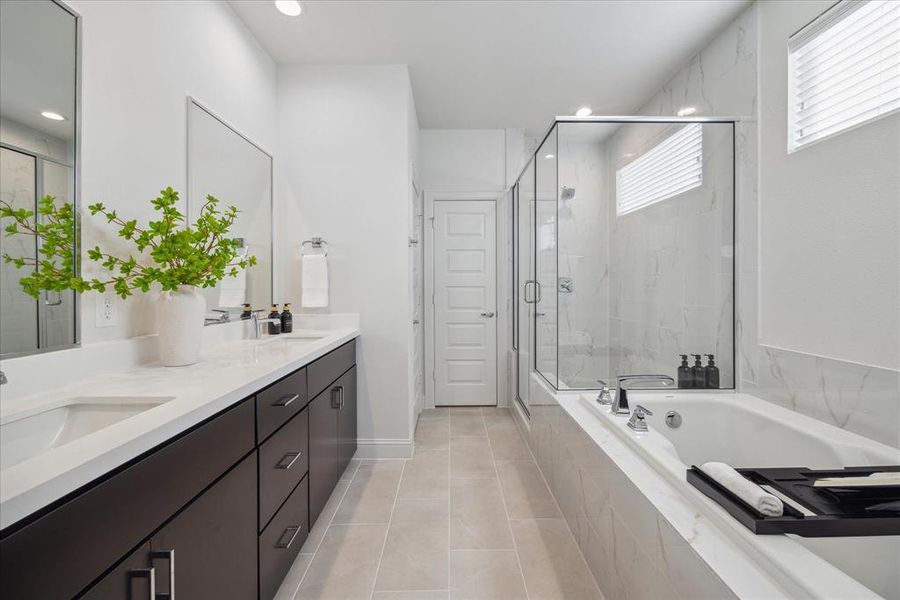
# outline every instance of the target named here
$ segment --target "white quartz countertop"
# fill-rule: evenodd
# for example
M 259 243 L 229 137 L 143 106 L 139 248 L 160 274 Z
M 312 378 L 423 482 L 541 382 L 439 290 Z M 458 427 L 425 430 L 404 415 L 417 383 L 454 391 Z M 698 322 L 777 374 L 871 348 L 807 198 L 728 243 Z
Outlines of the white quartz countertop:
M 69 398 L 84 397 L 173 397 L 162 404 L 6 468 L 0 471 L 0 529 L 5 528 L 219 412 L 358 336 L 358 327 L 343 327 L 334 329 L 307 331 L 294 329 L 293 335 L 312 334 L 321 338 L 298 341 L 274 336 L 260 340 L 234 340 L 211 347 L 202 353 L 200 363 L 185 367 L 165 367 L 155 362 L 121 371 L 93 376 L 71 384 L 3 402 L 0 408 L 0 421 L 6 422 L 21 414 L 38 412 Z

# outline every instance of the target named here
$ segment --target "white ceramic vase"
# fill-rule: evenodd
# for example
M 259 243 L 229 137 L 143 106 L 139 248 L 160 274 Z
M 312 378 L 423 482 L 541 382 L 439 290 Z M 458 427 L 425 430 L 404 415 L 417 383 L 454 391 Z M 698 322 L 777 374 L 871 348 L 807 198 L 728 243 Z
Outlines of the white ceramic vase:
M 206 307 L 206 300 L 195 286 L 181 286 L 175 291 L 162 292 L 158 302 L 158 333 L 160 360 L 166 366 L 184 366 L 196 363 L 200 352 Z

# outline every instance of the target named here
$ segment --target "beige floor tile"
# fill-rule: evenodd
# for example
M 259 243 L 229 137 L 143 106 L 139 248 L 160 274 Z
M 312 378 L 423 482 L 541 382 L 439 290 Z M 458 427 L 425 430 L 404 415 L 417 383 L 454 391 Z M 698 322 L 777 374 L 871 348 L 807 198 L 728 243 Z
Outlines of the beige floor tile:
M 554 498 L 544 481 L 540 471 L 535 463 L 530 461 L 497 461 L 496 463 L 504 499 L 510 519 L 554 518 L 561 517 Z
M 509 431 L 505 429 L 489 429 L 488 434 L 493 454 L 494 460 L 532 460 L 531 454 L 525 442 L 517 430 Z
M 431 590 L 448 589 L 448 502 L 443 499 L 402 499 L 397 501 L 389 528 L 383 556 L 376 581 L 375 589 L 388 591 L 413 590 Z
M 437 407 L 424 409 L 419 413 L 418 419 L 427 419 L 436 418 L 445 419 L 449 418 L 449 407 Z
M 404 461 L 363 461 L 336 511 L 332 522 L 336 524 L 359 523 L 388 523 L 398 489 Z
M 350 462 L 345 470 L 341 475 L 340 479 L 349 481 L 354 477 L 362 460 L 354 458 Z
M 488 440 L 483 438 L 460 437 L 451 439 L 450 446 L 450 478 L 487 478 L 497 477 Z
M 275 595 L 273 600 L 293 600 L 303 577 L 312 561 L 314 555 L 302 553 L 297 556 Z
M 414 458 L 407 461 L 401 481 L 399 494 L 399 498 L 447 498 L 449 493 L 449 451 L 443 450 L 417 451 Z
M 297 600 L 363 600 L 369 598 L 372 591 L 388 525 L 355 525 L 332 525 L 328 530 L 301 584 L 296 596 Z
M 481 407 L 477 406 L 456 406 L 452 407 L 446 407 L 451 414 L 462 415 L 466 414 L 475 415 L 480 415 L 482 411 Z
M 496 479 L 452 479 L 450 483 L 450 549 L 513 549 L 513 544 L 498 482 Z
M 450 600 L 520 600 L 527 597 L 515 550 L 453 550 L 450 556 L 451 587 L 450 592 Z
M 576 543 L 563 519 L 531 519 L 512 521 L 512 528 L 530 600 L 590 600 L 602 598 L 578 548 Z
M 332 493 L 317 520 L 313 525 L 301 549 L 301 553 L 314 553 L 322 540 L 341 501 L 351 481 L 341 480 L 336 485 Z
M 449 596 L 449 592 L 445 590 L 443 591 L 403 591 L 375 592 L 372 598 L 374 600 L 448 600 Z
M 415 442 L 416 450 L 426 450 L 447 449 L 449 444 L 449 419 L 435 419 L 420 419 L 417 425 L 415 435 Z
M 463 413 L 451 412 L 450 417 L 450 437 L 486 437 L 487 433 L 485 428 L 484 421 L 480 413 Z

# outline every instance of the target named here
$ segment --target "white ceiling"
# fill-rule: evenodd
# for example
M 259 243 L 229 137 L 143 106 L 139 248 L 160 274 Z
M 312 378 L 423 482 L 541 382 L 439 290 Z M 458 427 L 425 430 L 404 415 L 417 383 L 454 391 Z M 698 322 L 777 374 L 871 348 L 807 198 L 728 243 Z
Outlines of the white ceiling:
M 696 51 L 749 4 L 749 0 L 492 0 L 336 1 L 306 0 L 301 18 L 284 17 L 269 0 L 234 0 L 230 3 L 277 63 L 334 64 L 408 64 L 421 128 L 487 128 L 526 127 L 530 136 L 542 132 L 555 114 L 571 114 L 582 105 L 590 105 L 596 114 L 628 114 L 634 110 Z

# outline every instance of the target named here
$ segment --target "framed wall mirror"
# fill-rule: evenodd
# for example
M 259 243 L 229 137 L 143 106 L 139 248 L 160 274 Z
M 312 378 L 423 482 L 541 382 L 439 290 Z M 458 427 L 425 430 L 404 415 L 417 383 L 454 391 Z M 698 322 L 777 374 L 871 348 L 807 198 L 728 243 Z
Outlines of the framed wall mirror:
M 79 121 L 79 17 L 63 4 L 49 0 L 4 0 L 0 5 L 0 200 L 14 208 L 36 211 L 38 200 L 47 195 L 53 196 L 58 204 L 71 203 L 78 207 Z M 0 356 L 8 357 L 71 347 L 79 343 L 79 301 L 75 292 L 43 292 L 37 300 L 22 291 L 19 279 L 30 273 L 27 266 L 22 268 L 0 261 Z M 34 236 L 9 234 L 0 230 L 0 253 L 33 260 L 40 256 L 40 248 Z M 73 253 L 74 265 L 79 265 L 77 225 Z
M 273 188 L 272 184 L 273 166 L 272 156 L 197 100 L 189 96 L 187 103 L 188 219 L 192 222 L 196 219 L 210 194 L 220 201 L 219 207 L 236 206 L 239 212 L 230 235 L 243 240 L 242 252 L 256 257 L 258 263 L 235 277 L 227 277 L 215 287 L 203 289 L 209 311 L 220 316 L 222 321 L 239 313 L 243 304 L 248 303 L 255 309 L 267 309 L 273 301 Z

